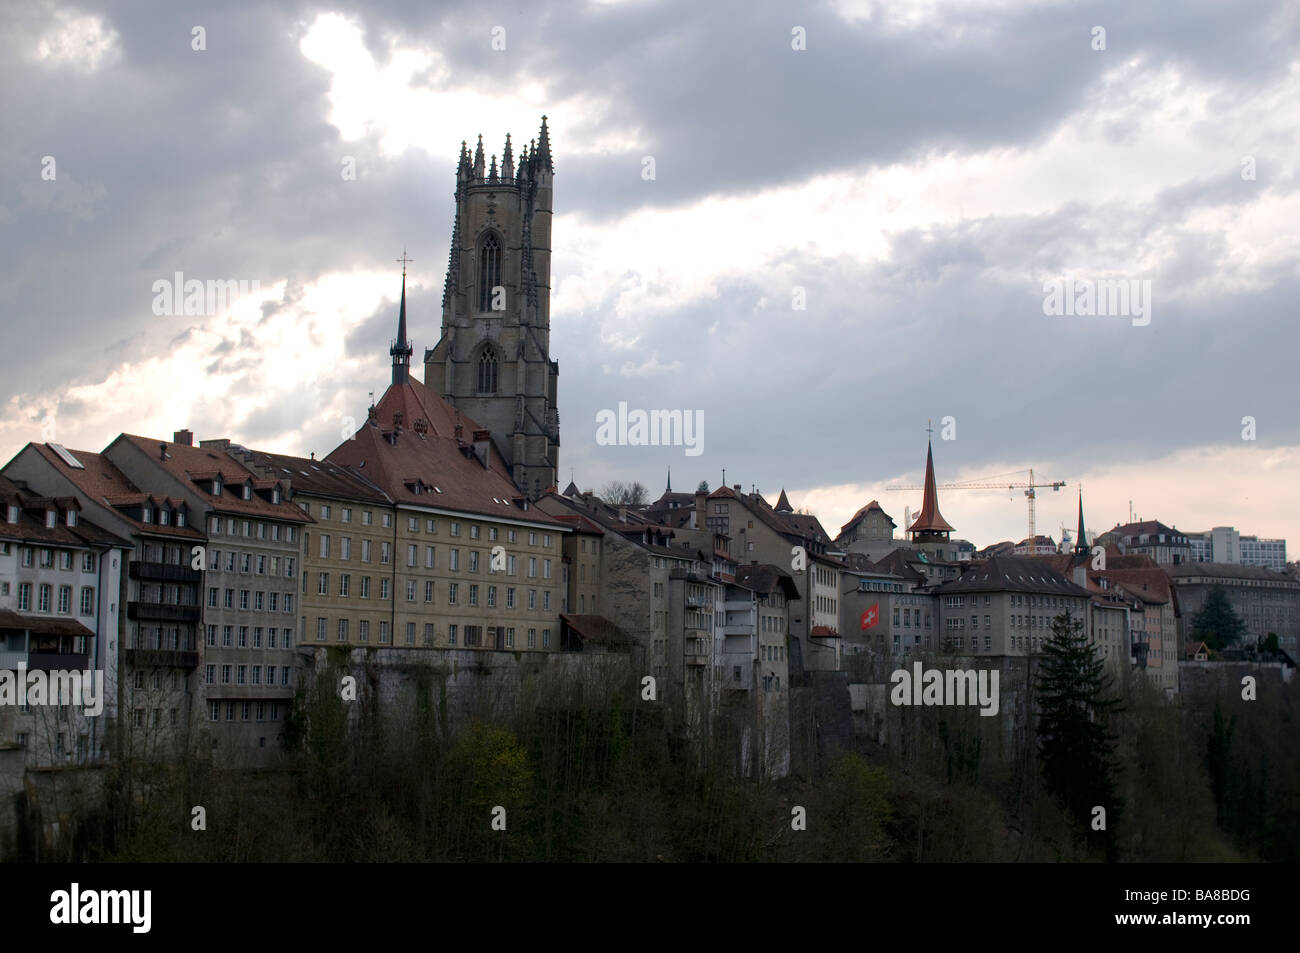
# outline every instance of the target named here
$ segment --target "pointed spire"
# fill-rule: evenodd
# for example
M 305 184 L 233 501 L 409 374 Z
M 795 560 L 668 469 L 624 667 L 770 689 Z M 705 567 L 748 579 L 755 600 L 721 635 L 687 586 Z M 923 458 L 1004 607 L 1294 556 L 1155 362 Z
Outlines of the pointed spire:
M 671 493 L 671 466 L 669 466 L 667 472 L 667 482 L 666 486 L 665 493 Z
M 469 178 L 471 169 L 470 162 L 470 156 L 466 142 L 462 140 L 461 148 L 457 168 L 457 177 L 458 185 L 461 181 Z
M 939 536 L 945 537 L 954 529 L 942 516 L 938 508 L 936 483 L 933 464 L 932 445 L 928 439 L 927 444 L 927 459 L 922 508 L 916 519 L 908 529 L 914 539 Z
M 787 496 L 786 491 L 782 488 L 776 505 L 773 509 L 778 512 L 793 512 L 793 508 L 790 503 Z
M 495 153 L 491 157 L 489 176 L 489 181 L 497 181 L 498 177 L 496 158 Z
M 1087 556 L 1090 551 L 1086 537 L 1084 519 L 1082 505 L 1081 487 L 1079 491 L 1078 514 L 1078 524 L 1076 533 L 1075 554 L 1079 556 Z
M 553 172 L 547 124 L 547 117 L 543 114 L 541 127 L 538 139 L 538 148 L 540 152 L 540 162 L 547 172 Z
M 474 155 L 473 168 L 473 177 L 481 180 L 484 176 L 485 163 L 483 146 L 482 141 L 482 135 L 480 133 Z
M 514 169 L 513 158 L 510 134 L 507 133 L 503 152 L 501 174 L 502 178 L 507 181 L 514 178 Z
M 396 385 L 405 383 L 408 377 L 410 359 L 413 352 L 413 347 L 407 339 L 406 300 L 405 289 L 405 267 L 403 267 L 402 290 L 397 337 L 390 348 L 390 354 L 392 358 L 392 383 Z M 403 260 L 404 266 L 406 260 L 404 250 Z

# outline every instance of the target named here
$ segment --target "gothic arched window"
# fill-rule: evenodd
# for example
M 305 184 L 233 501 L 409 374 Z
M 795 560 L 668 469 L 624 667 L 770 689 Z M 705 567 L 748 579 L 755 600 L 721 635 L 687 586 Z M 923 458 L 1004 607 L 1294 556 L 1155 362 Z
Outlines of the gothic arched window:
M 501 264 L 502 252 L 500 242 L 495 233 L 489 232 L 483 240 L 480 247 L 479 262 L 480 271 L 479 278 L 479 291 L 480 295 L 479 310 L 483 312 L 492 310 L 493 288 L 501 286 Z
M 495 351 L 490 347 L 486 347 L 481 353 L 478 364 L 478 383 L 477 392 L 482 393 L 497 393 L 498 363 Z

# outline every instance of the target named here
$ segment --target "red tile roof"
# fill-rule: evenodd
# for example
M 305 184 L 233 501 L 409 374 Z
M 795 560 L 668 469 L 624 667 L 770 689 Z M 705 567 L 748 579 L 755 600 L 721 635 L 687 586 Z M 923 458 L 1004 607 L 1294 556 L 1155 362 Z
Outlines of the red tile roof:
M 96 452 L 77 450 L 66 451 L 83 466 L 79 469 L 70 466 L 47 445 L 31 443 L 29 447 L 91 499 L 115 510 L 118 516 L 138 531 L 152 534 L 185 538 L 203 538 L 201 529 L 189 526 L 162 525 L 155 522 L 146 523 L 129 515 L 123 508 L 138 505 L 153 498 L 155 503 L 164 501 L 153 497 L 136 486 L 107 458 Z
M 505 462 L 489 438 L 486 463 L 478 457 L 474 448 L 474 433 L 483 429 L 416 379 L 409 379 L 388 387 L 365 425 L 326 456 L 326 460 L 353 468 L 399 503 L 410 503 L 498 518 L 562 525 L 544 511 L 531 505 L 525 512 L 515 501 L 523 497 L 509 476 Z
M 121 442 L 134 446 L 152 462 L 176 479 L 199 490 L 208 505 L 221 512 L 303 523 L 313 522 L 298 507 L 283 499 L 277 504 L 255 491 L 248 500 L 242 498 L 242 485 L 260 479 L 262 475 L 253 471 L 222 450 L 215 447 L 192 446 L 123 433 L 106 448 L 106 454 Z M 219 497 L 210 494 L 210 482 L 219 471 L 222 478 L 222 491 Z M 203 482 L 208 482 L 209 486 L 198 486 Z

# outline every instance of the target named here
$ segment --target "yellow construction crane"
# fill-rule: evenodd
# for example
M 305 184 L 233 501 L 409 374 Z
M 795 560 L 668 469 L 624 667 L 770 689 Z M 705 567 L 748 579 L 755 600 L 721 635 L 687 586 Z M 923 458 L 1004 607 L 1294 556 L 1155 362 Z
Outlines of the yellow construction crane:
M 1065 481 L 1037 482 L 1032 468 L 1028 470 L 1014 471 L 1001 476 L 1012 476 L 1027 472 L 1030 476 L 1028 482 L 1015 482 L 1007 483 L 993 482 L 997 476 L 975 481 L 936 484 L 936 489 L 1023 489 L 1028 505 L 1028 539 L 1031 550 L 1035 544 L 1036 536 L 1036 490 L 1050 487 L 1054 492 L 1067 485 Z M 924 490 L 924 485 L 892 485 L 885 487 L 885 491 L 907 491 Z

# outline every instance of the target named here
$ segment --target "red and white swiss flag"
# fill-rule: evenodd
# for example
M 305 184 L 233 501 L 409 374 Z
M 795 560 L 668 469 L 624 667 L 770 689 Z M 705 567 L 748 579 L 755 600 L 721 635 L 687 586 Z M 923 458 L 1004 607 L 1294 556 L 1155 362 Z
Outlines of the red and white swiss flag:
M 860 628 L 863 630 L 869 629 L 879 623 L 879 608 L 877 602 L 864 611 L 860 620 Z

